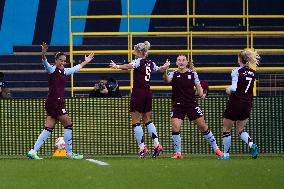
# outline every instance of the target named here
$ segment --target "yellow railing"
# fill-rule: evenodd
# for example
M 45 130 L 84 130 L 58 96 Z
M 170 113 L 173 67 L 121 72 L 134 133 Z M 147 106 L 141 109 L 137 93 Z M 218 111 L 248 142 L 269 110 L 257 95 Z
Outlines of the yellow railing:
M 243 6 L 242 15 L 195 15 L 195 0 L 192 1 L 192 8 L 190 5 L 189 0 L 187 0 L 186 8 L 187 7 L 186 15 L 130 15 L 130 0 L 127 0 L 127 15 L 85 15 L 73 16 L 72 13 L 71 6 L 72 0 L 69 0 L 69 19 L 70 41 L 70 62 L 73 67 L 73 55 L 94 53 L 95 54 L 128 54 L 128 61 L 132 61 L 132 38 L 138 35 L 143 36 L 151 35 L 162 36 L 187 36 L 187 49 L 167 50 L 150 50 L 149 53 L 154 54 L 178 54 L 182 53 L 187 54 L 189 60 L 193 60 L 193 53 L 205 54 L 212 53 L 222 54 L 224 53 L 237 54 L 241 49 L 193 49 L 192 39 L 196 36 L 200 36 L 231 35 L 242 36 L 246 37 L 246 41 L 245 48 L 254 48 L 254 37 L 260 35 L 284 35 L 284 31 L 250 31 L 250 25 L 249 23 L 250 19 L 263 19 L 284 18 L 284 15 L 249 15 L 249 0 L 243 0 Z M 93 50 L 73 51 L 73 36 L 128 36 L 128 50 Z M 148 18 L 167 19 L 171 18 L 182 19 L 187 19 L 187 24 L 186 31 L 176 32 L 130 32 L 130 18 Z M 127 27 L 128 32 L 72 32 L 72 19 L 115 19 L 127 18 L 128 22 Z M 190 31 L 190 21 L 191 19 L 194 26 L 196 18 L 212 18 L 216 19 L 220 18 L 237 19 L 243 19 L 243 26 L 246 26 L 246 31 L 238 31 L 234 32 L 222 31 L 215 32 L 197 31 Z M 80 72 L 122 72 L 124 71 L 105 68 L 83 68 Z M 74 79 L 71 75 L 71 88 L 72 96 L 74 95 L 74 91 L 83 90 L 89 90 L 93 87 L 74 87 Z M 261 53 L 283 53 L 284 49 L 253 49 Z M 220 67 L 216 68 L 212 67 L 210 68 L 197 68 L 196 71 L 204 69 L 208 71 L 227 71 L 232 70 L 232 68 L 224 67 Z M 120 90 L 131 90 L 133 85 L 133 70 L 130 71 L 130 86 L 121 86 Z M 261 68 L 261 67 L 257 70 L 262 71 L 284 70 L 284 67 L 269 67 Z M 152 90 L 169 90 L 170 86 L 152 86 Z M 228 86 L 210 86 L 211 89 L 223 89 Z M 194 14 L 190 15 L 190 6 Z M 256 94 L 256 87 L 254 90 L 254 94 Z
M 197 18 L 241 18 L 249 18 L 247 19 L 254 18 L 284 18 L 284 15 L 247 15 L 249 16 L 241 15 L 128 15 L 93 15 L 91 16 L 71 16 L 71 19 L 105 19 L 124 18 L 168 18 L 166 19 L 173 18 L 185 18 L 183 19 L 190 18 L 188 19 Z
M 131 72 L 131 70 L 123 70 L 107 68 L 84 68 L 80 70 L 80 72 L 89 73 L 97 73 L 106 72 L 110 73 L 121 72 L 119 73 Z M 195 68 L 196 71 L 208 71 L 219 72 L 230 71 L 234 68 L 232 67 L 198 67 L 200 68 Z M 258 66 L 257 71 L 275 71 L 275 70 L 284 72 L 284 67 L 259 67 Z M 171 90 L 171 86 L 151 86 L 151 90 Z M 94 88 L 92 87 L 74 87 L 74 91 L 92 90 Z M 209 86 L 210 89 L 225 89 L 229 86 L 227 85 L 220 85 L 216 86 Z M 132 86 L 120 86 L 120 90 L 131 90 L 132 88 Z M 255 87 L 253 91 L 255 96 L 256 94 L 256 87 Z M 175 70 L 174 68 L 170 68 L 169 71 Z M 255 81 L 254 86 L 256 86 L 256 83 Z

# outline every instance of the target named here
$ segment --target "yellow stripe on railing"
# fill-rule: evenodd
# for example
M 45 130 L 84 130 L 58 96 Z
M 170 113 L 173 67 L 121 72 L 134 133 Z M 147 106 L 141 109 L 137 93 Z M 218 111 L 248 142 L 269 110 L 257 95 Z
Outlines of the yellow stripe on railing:
M 256 70 L 259 71 L 276 71 L 274 72 L 280 71 L 284 71 L 284 67 L 257 67 Z
M 151 86 L 151 88 L 150 86 L 151 90 L 170 90 L 173 88 L 170 86 Z M 74 90 L 77 91 L 83 91 L 92 90 L 95 88 L 93 87 L 74 87 Z M 209 86 L 209 89 L 225 89 L 230 86 L 228 85 L 219 85 L 217 86 Z M 129 86 L 119 86 L 119 89 L 122 90 L 131 90 L 131 87 Z
M 89 15 L 87 16 L 79 15 L 77 16 L 71 16 L 71 19 L 106 19 L 121 18 L 127 18 L 127 15 Z
M 117 72 L 124 73 L 132 71 L 130 70 L 132 69 L 126 70 L 117 69 L 107 68 L 83 68 L 78 72 L 97 73 L 104 72 L 108 72 L 112 73 Z M 230 71 L 235 67 L 198 67 L 194 69 L 197 71 Z M 169 68 L 169 72 L 170 71 L 176 70 L 176 68 Z
M 252 33 L 254 35 L 284 35 L 284 31 L 239 31 L 208 31 L 192 31 L 190 32 L 73 32 L 72 35 L 75 36 L 100 36 L 125 35 L 170 35 L 191 35 L 189 34 L 196 35 L 247 35 Z
M 197 53 L 237 53 L 241 51 L 243 49 L 217 49 L 219 50 L 214 49 L 210 50 L 206 49 L 201 49 L 185 50 L 187 49 L 181 50 L 149 50 L 149 53 L 152 54 L 171 54 L 190 53 L 190 52 Z M 97 54 L 127 54 L 130 52 L 127 50 L 84 50 L 82 51 L 73 51 L 73 54 L 88 54 L 92 53 Z M 279 51 L 281 50 L 280 48 Z M 262 50 L 261 48 L 260 50 Z M 278 52 L 277 50 L 276 52 Z
M 154 54 L 171 54 L 190 53 L 220 53 L 238 53 L 243 49 L 217 49 L 219 50 L 213 49 L 196 49 L 190 50 L 183 49 L 185 50 L 149 50 L 149 53 Z M 129 50 L 85 50 L 81 51 L 73 51 L 73 54 L 76 55 L 91 54 L 89 53 L 100 54 L 128 54 L 129 52 Z M 255 49 L 257 52 L 262 53 L 260 52 L 267 53 L 280 53 L 284 52 L 284 49 Z
M 127 73 L 125 72 L 129 73 L 131 71 L 130 69 L 128 70 L 115 69 L 109 68 L 83 68 L 78 72 L 86 72 L 90 73 L 91 72 L 95 73 L 106 72 L 113 73 L 117 72 L 122 73 Z
M 82 51 L 73 51 L 73 54 L 92 54 L 90 53 L 99 54 L 128 54 L 129 51 L 127 50 L 84 50 Z
M 284 31 L 251 31 L 251 33 L 253 33 L 255 35 L 283 35 L 284 33 Z
M 127 70 L 116 69 L 108 68 L 83 68 L 78 72 L 93 73 L 97 73 L 106 72 L 113 73 L 117 72 L 122 73 L 126 73 L 131 71 L 131 69 Z M 231 70 L 237 67 L 237 62 L 235 67 L 196 67 L 195 70 L 198 71 L 209 71 L 207 72 L 214 71 L 221 71 L 219 72 L 228 71 L 233 71 Z M 256 67 L 257 71 L 273 71 L 275 72 L 280 71 L 284 71 L 284 67 Z M 176 68 L 170 68 L 169 71 L 172 71 L 178 69 Z
M 123 18 L 166 18 L 166 19 L 173 18 L 178 18 L 176 19 L 183 18 L 214 18 L 212 19 L 221 18 L 241 18 L 239 19 L 246 18 L 258 18 L 256 19 L 263 18 L 269 18 L 267 19 L 276 18 L 284 18 L 284 15 L 128 15 L 89 15 L 87 16 L 80 15 L 76 16 L 71 16 L 71 19 L 113 19 L 118 18 L 116 19 Z
M 284 15 L 249 15 L 248 18 L 258 18 L 256 19 L 265 18 L 269 19 L 274 18 L 281 18 L 279 19 L 284 18 Z
M 129 32 L 73 32 L 72 35 L 77 36 L 101 36 L 116 35 L 128 35 L 131 33 Z
M 275 53 L 279 53 L 280 51 L 280 53 L 284 52 L 284 49 L 256 49 L 254 50 L 260 53 L 263 52 L 270 52 L 273 53 L 271 52 Z

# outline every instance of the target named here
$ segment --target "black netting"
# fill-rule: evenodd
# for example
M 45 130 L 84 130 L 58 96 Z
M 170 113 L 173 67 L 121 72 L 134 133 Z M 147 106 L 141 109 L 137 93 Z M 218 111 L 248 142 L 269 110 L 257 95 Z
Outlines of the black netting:
M 66 100 L 66 108 L 73 122 L 74 127 L 73 132 L 73 148 L 76 152 L 88 155 L 132 154 L 137 153 L 138 149 L 133 133 L 130 116 L 128 110 L 130 98 L 94 98 L 90 99 L 86 98 L 74 98 Z M 44 99 L 4 99 L 0 101 L 1 108 L 0 113 L 0 156 L 17 155 L 24 155 L 34 143 L 42 130 L 45 122 Z M 284 135 L 283 122 L 283 117 L 284 113 L 283 106 L 284 97 L 256 97 L 254 101 L 254 106 L 251 118 L 246 128 L 252 137 L 254 142 L 258 144 L 261 153 L 284 153 L 284 148 L 283 141 Z M 171 102 L 170 98 L 153 98 L 153 121 L 157 128 L 161 144 L 165 147 L 165 153 L 173 153 L 173 148 L 171 140 L 171 128 L 170 124 Z M 227 98 L 223 97 L 210 97 L 201 103 L 201 107 L 205 113 L 205 118 L 209 126 L 216 138 L 219 146 L 222 146 L 222 116 L 226 104 Z M 202 135 L 193 124 L 186 119 L 183 124 L 181 132 L 182 140 L 183 153 L 204 154 L 213 153 L 210 147 L 204 140 Z M 54 143 L 56 138 L 63 135 L 63 127 L 58 124 L 50 137 L 41 149 L 39 155 L 49 155 L 53 153 Z M 235 131 L 232 131 L 232 140 L 231 153 L 247 153 L 249 148 L 239 139 Z M 145 127 L 145 141 L 148 146 L 152 148 L 152 144 Z

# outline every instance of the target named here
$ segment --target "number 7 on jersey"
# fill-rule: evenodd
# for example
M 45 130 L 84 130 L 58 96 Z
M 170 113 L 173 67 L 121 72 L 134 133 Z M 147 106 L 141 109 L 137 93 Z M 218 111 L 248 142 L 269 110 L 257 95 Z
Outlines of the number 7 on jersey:
M 245 91 L 246 94 L 251 84 L 252 80 L 252 78 L 250 77 L 246 77 L 246 81 L 247 79 L 249 81 Z

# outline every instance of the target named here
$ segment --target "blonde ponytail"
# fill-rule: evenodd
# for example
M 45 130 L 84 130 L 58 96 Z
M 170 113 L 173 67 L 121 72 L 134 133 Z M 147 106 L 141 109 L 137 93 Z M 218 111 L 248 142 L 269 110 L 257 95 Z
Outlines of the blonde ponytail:
M 145 51 L 148 51 L 149 50 L 151 45 L 149 41 L 145 41 L 144 44 L 145 47 Z

